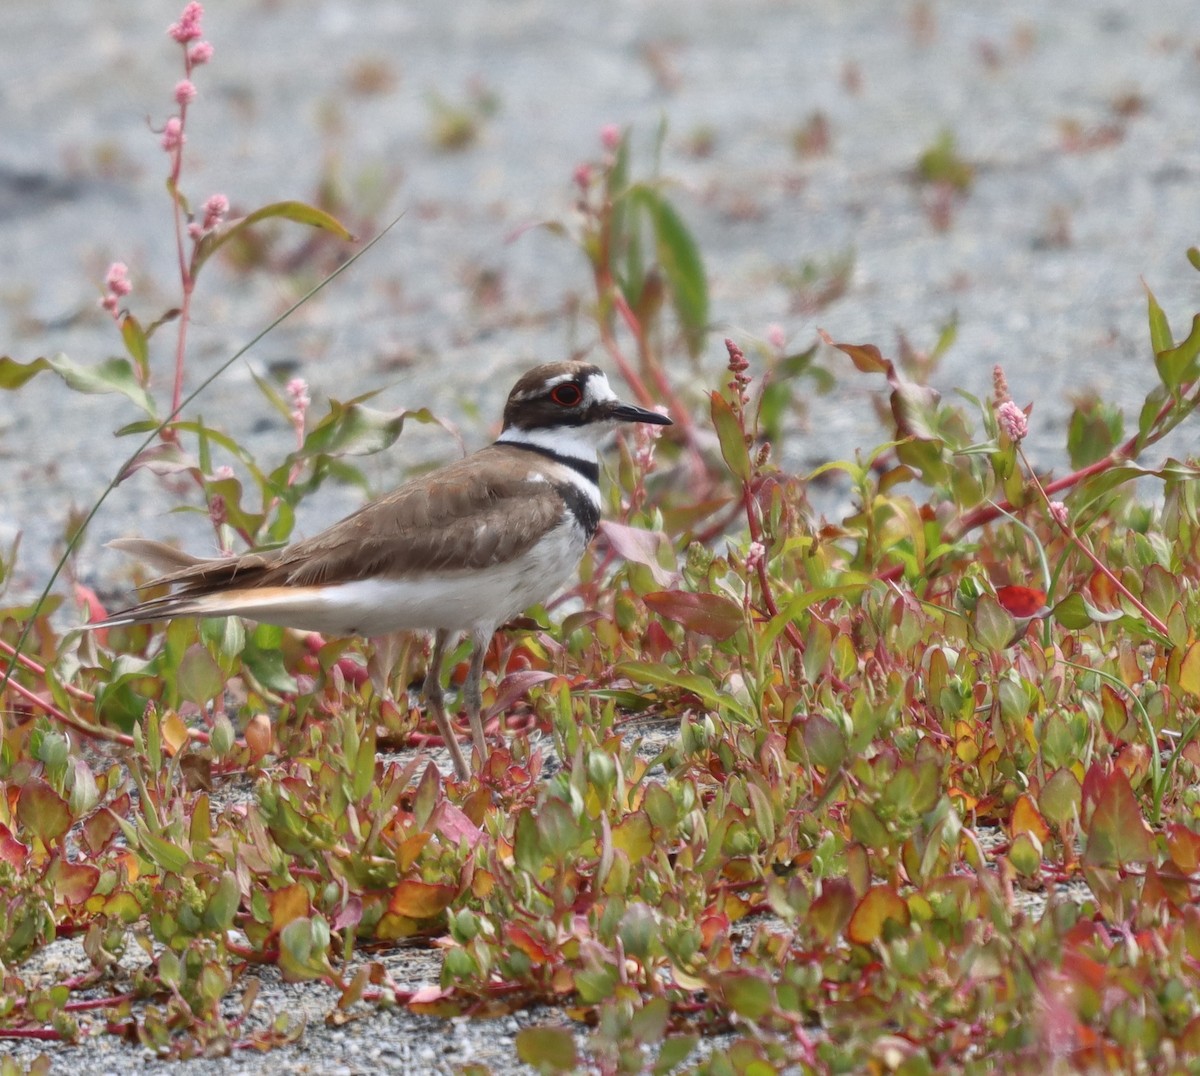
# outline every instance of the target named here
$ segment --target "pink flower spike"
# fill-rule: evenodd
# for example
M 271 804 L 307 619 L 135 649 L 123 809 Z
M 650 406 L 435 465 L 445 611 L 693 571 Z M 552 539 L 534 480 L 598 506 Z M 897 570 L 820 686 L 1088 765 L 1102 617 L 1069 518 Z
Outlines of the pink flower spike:
M 193 221 L 187 226 L 187 232 L 190 238 L 194 241 L 198 241 L 204 234 L 204 230 L 200 224 Z
M 174 92 L 174 99 L 179 105 L 184 106 L 188 104 L 195 99 L 197 92 L 193 83 L 188 79 L 183 79 L 176 84 Z
M 786 333 L 782 326 L 776 323 L 772 323 L 767 330 L 767 340 L 771 347 L 776 351 L 782 353 L 786 347 Z
M 203 8 L 201 4 L 193 0 L 185 6 L 178 22 L 172 24 L 168 30 L 168 35 L 178 42 L 185 43 L 200 37 L 202 33 L 200 22 L 203 15 Z
M 203 231 L 209 231 L 216 227 L 224 218 L 229 209 L 229 203 L 227 197 L 222 194 L 218 193 L 209 197 L 204 204 Z
M 1028 421 L 1027 417 L 1020 407 L 1011 400 L 1007 400 L 1000 404 L 996 411 L 997 421 L 1001 429 L 1014 444 L 1018 444 L 1024 439 L 1028 432 Z
M 301 412 L 305 411 L 311 403 L 307 382 L 302 378 L 293 378 L 286 384 L 286 391 L 295 410 Z
M 586 192 L 590 184 L 592 176 L 592 171 L 590 166 L 586 163 L 581 163 L 576 168 L 574 172 L 574 180 L 577 186 L 582 190 Z
M 132 289 L 132 285 L 128 278 L 128 270 L 126 264 L 119 262 L 115 262 L 110 265 L 105 278 L 105 286 L 112 295 L 119 297 L 129 294 Z
M 163 149 L 168 152 L 175 152 L 181 148 L 186 139 L 182 129 L 182 120 L 178 117 L 173 116 L 168 119 L 160 140 Z
M 620 144 L 621 138 L 621 131 L 619 125 L 610 123 L 602 126 L 600 130 L 600 140 L 604 148 L 610 151 L 615 151 Z
M 192 47 L 188 54 L 189 63 L 193 66 L 199 66 L 207 63 L 211 60 L 214 50 L 212 45 L 206 41 L 201 41 Z
M 1054 501 L 1049 503 L 1049 512 L 1054 521 L 1061 527 L 1065 529 L 1069 526 L 1069 515 L 1068 510 L 1064 503 L 1059 501 Z

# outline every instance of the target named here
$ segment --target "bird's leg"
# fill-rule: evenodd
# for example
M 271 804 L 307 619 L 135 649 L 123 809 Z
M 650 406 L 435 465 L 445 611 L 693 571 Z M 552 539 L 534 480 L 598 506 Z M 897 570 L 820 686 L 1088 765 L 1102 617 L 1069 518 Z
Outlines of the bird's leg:
M 441 668 L 449 632 L 440 628 L 435 634 L 428 667 L 423 686 L 423 693 L 451 756 L 457 776 L 461 780 L 468 780 L 472 772 L 458 743 L 454 729 L 445 711 L 443 690 L 441 684 Z
M 482 705 L 481 683 L 482 671 L 488 645 L 493 631 L 472 631 L 472 653 L 467 677 L 463 691 L 464 699 L 470 722 L 476 751 L 479 757 L 479 763 L 481 767 L 486 763 L 489 754 L 485 738 L 481 713 Z

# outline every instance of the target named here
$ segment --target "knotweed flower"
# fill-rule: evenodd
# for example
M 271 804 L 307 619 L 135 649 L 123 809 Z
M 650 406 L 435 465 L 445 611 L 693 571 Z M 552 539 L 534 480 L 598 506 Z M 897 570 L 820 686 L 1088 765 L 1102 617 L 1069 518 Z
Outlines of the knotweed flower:
M 195 99 L 197 92 L 194 85 L 190 79 L 183 79 L 176 84 L 174 92 L 174 99 L 181 106 L 185 106 Z
M 998 423 L 1001 429 L 1014 444 L 1018 444 L 1024 439 L 1028 432 L 1028 419 L 1024 412 L 1010 399 L 1000 404 L 996 412 Z
M 175 152 L 179 150 L 186 140 L 182 127 L 182 121 L 180 117 L 174 116 L 167 120 L 160 140 L 163 149 L 168 152 Z
M 203 13 L 203 6 L 194 0 L 186 5 L 178 22 L 172 24 L 168 29 L 168 33 L 175 41 L 185 44 L 202 36 L 202 32 L 200 24 Z

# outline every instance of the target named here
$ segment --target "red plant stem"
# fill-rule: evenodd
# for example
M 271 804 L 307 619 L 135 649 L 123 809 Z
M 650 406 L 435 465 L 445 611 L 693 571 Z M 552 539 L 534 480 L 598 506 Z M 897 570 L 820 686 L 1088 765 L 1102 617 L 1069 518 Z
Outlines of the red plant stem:
M 21 665 L 35 675 L 45 679 L 47 669 L 23 653 L 19 653 L 12 647 L 0 639 L 0 653 L 16 659 L 17 663 Z M 72 684 L 63 682 L 62 686 L 66 693 L 84 702 L 93 703 L 95 699 L 94 695 Z
M 1051 510 L 1050 515 L 1067 539 L 1087 557 L 1099 572 L 1105 576 L 1121 594 L 1129 600 L 1149 624 L 1165 637 L 1169 637 L 1169 631 L 1166 625 L 1137 598 L 1078 536 L 1070 522 L 1060 522 L 1055 513 Z M 1030 479 L 1049 510 L 1050 501 L 1047 489 L 1043 488 L 1022 449 L 1017 448 L 1024 465 L 1030 474 Z
M 105 740 L 131 748 L 135 745 L 132 737 L 117 731 L 88 723 L 72 715 L 67 714 L 25 687 L 14 679 L 10 679 L 8 683 L 9 688 L 53 719 L 90 738 Z
M 1043 492 L 1047 496 L 1072 487 L 1091 476 L 1136 458 L 1139 452 L 1140 433 L 1131 437 L 1123 444 L 1103 458 L 1046 485 Z M 947 528 L 946 537 L 952 541 L 977 527 L 993 521 L 1006 513 L 1013 514 L 1019 511 L 1007 501 L 980 506 L 963 517 L 956 528 Z M 1161 407 L 1152 424 L 1152 428 L 1162 421 L 1177 404 L 1174 400 L 1168 400 Z M 1161 432 L 1156 435 L 1148 436 L 1141 448 L 1145 448 L 1154 443 L 1162 436 Z
M 178 263 L 182 290 L 182 299 L 176 343 L 176 356 L 171 413 L 178 412 L 182 397 L 187 332 L 190 316 L 190 304 L 195 282 L 185 248 L 182 198 L 178 186 L 182 170 L 184 137 L 186 129 L 187 102 L 183 100 L 180 104 L 180 139 L 172 154 L 172 165 L 170 179 Z M 183 48 L 186 79 L 190 79 L 192 65 L 186 43 Z M 164 431 L 164 439 L 174 440 L 174 435 Z

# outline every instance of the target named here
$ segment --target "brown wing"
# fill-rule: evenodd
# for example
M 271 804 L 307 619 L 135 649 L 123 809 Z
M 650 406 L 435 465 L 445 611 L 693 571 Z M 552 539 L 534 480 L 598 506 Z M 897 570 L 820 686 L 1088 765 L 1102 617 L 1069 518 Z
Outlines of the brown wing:
M 235 586 L 309 585 L 349 581 L 372 575 L 401 576 L 458 568 L 483 568 L 521 555 L 562 516 L 563 500 L 551 483 L 531 480 L 526 466 L 518 470 L 491 464 L 525 461 L 527 455 L 493 445 L 464 460 L 417 479 L 376 500 L 326 530 L 283 549 L 225 559 L 202 559 L 153 581 L 179 586 L 178 595 L 198 595 Z

